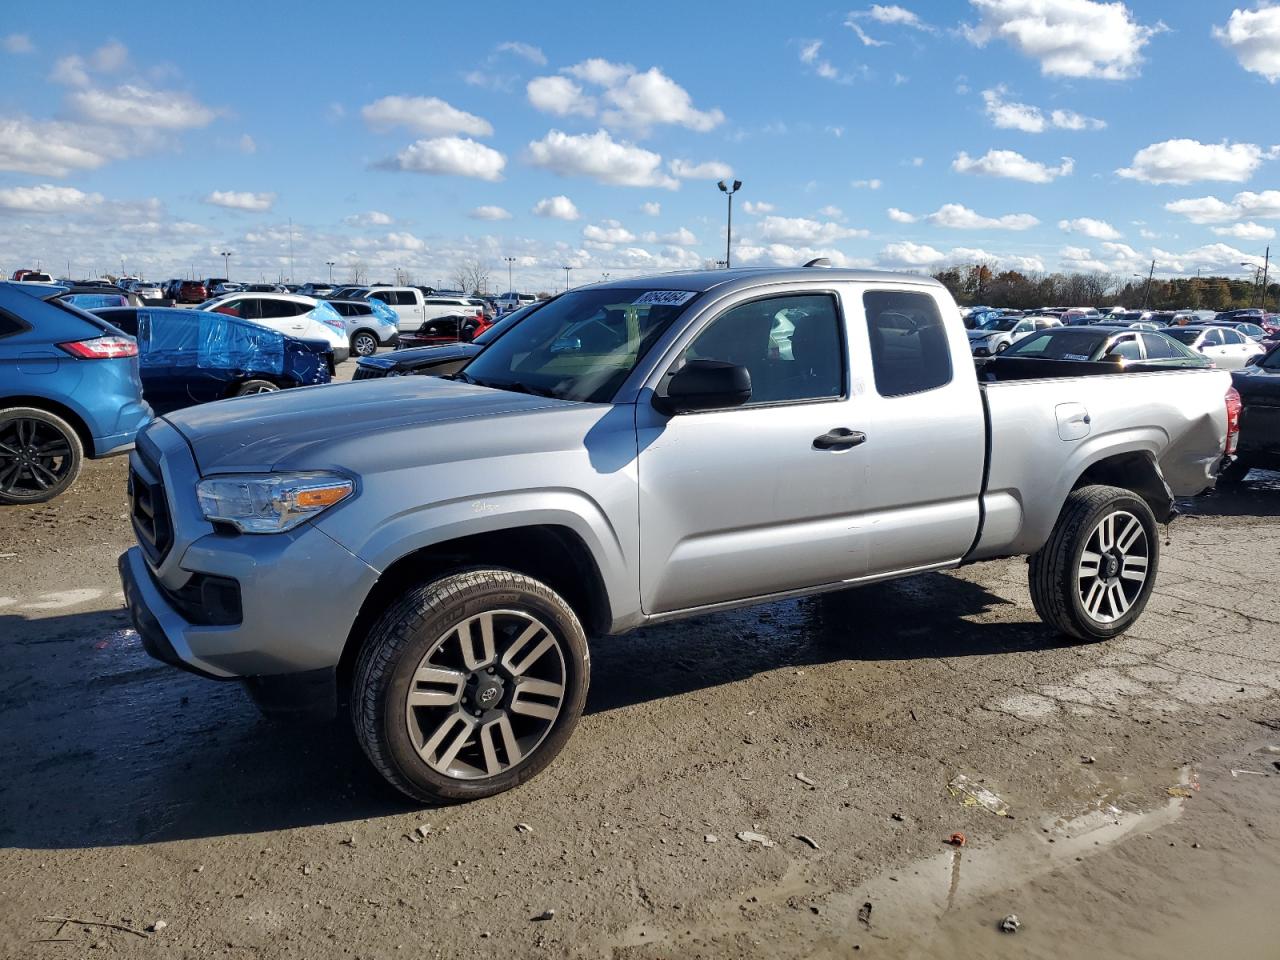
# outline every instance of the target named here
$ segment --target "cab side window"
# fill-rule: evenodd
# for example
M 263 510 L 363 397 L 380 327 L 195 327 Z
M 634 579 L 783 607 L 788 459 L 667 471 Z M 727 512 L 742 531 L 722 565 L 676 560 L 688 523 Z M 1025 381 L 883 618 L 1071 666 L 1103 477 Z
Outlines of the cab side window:
M 684 353 L 684 359 L 719 360 L 745 366 L 751 374 L 752 391 L 748 406 L 837 398 L 843 396 L 845 383 L 843 326 L 833 295 L 813 294 L 778 297 L 741 304 L 718 316 L 700 332 Z
M 864 293 L 863 300 L 871 349 L 873 371 L 877 392 L 883 397 L 890 398 L 920 393 L 944 386 L 952 380 L 951 350 L 937 303 L 931 295 L 920 292 L 874 290 Z
M 1107 352 L 1107 356 L 1120 357 L 1124 359 L 1137 361 L 1142 359 L 1141 349 L 1136 336 L 1129 336 L 1114 344 Z

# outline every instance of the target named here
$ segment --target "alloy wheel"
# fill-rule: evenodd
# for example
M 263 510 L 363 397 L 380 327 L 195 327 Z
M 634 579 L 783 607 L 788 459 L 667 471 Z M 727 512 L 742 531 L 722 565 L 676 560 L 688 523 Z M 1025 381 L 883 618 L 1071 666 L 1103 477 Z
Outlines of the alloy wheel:
M 1108 624 L 1117 621 L 1128 612 L 1141 593 L 1148 577 L 1150 558 L 1150 546 L 1145 528 L 1137 517 L 1126 511 L 1116 511 L 1103 517 L 1086 540 L 1078 568 L 1078 593 L 1086 614 L 1098 623 Z
M 370 334 L 359 334 L 354 338 L 353 345 L 353 350 L 358 356 L 365 357 L 374 355 L 377 350 L 377 342 Z
M 424 763 L 437 773 L 460 780 L 483 780 L 508 770 L 533 753 L 552 730 L 564 704 L 567 680 L 565 652 L 559 637 L 541 621 L 526 611 L 497 609 L 466 618 L 439 637 L 419 663 L 409 684 L 405 712 L 410 740 Z
M 0 493 L 19 497 L 37 495 L 58 485 L 72 469 L 74 460 L 71 444 L 61 430 L 47 422 L 31 418 L 17 418 L 0 424 Z

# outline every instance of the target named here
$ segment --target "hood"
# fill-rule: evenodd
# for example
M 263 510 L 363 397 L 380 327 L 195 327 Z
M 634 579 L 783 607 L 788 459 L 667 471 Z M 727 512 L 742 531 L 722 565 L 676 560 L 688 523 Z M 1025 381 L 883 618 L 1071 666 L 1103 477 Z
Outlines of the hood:
M 975 340 L 986 339 L 999 333 L 1001 331 L 973 329 L 966 331 L 970 340 Z
M 385 370 L 398 369 L 406 369 L 411 370 L 469 359 L 480 353 L 483 348 L 475 343 L 460 343 L 401 349 L 375 356 L 362 358 L 358 361 L 359 365 Z
M 581 404 L 425 377 L 406 377 L 304 387 L 195 406 L 169 415 L 165 419 L 186 437 L 202 474 L 297 468 L 315 469 L 342 465 L 344 455 L 354 444 L 411 442 L 407 434 L 450 423 L 561 408 L 580 408 Z M 405 432 L 404 441 L 384 435 Z

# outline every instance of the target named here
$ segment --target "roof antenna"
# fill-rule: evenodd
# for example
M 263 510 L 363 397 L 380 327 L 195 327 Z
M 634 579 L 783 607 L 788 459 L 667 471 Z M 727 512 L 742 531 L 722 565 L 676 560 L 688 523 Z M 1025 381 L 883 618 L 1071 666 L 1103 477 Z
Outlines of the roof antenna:
M 811 260 L 804 264 L 804 268 L 830 268 L 832 265 L 830 259 L 826 257 L 819 257 Z

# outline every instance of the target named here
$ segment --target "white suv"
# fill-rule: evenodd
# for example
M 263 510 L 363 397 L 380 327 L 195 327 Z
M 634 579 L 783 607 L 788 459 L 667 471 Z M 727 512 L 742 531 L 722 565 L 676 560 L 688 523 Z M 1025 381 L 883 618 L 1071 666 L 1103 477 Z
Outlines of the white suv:
M 339 363 L 351 356 L 345 320 L 328 303 L 300 295 L 241 292 L 215 298 L 202 303 L 198 308 L 241 318 L 294 337 L 328 342 L 333 348 L 335 363 Z

